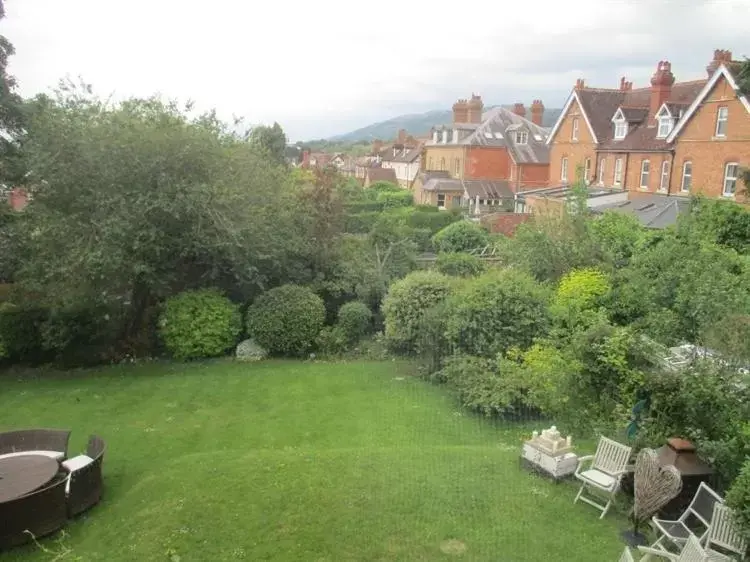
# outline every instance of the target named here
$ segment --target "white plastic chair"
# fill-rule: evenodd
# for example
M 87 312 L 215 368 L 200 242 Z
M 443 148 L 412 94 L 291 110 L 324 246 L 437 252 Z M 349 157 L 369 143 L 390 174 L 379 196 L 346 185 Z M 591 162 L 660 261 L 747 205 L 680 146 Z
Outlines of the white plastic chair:
M 646 555 L 640 560 L 649 560 L 652 554 L 674 562 L 711 562 L 712 560 L 695 535 L 691 535 L 686 541 L 682 551 L 678 554 L 672 553 L 664 550 L 641 546 L 637 547 L 639 551 Z
M 736 554 L 741 560 L 745 553 L 747 545 L 744 539 L 738 530 L 736 526 L 731 508 L 721 503 L 714 504 L 713 514 L 709 528 L 706 543 L 706 549 L 709 555 L 711 561 L 725 561 L 730 562 L 735 559 L 725 553 Z
M 577 503 L 579 499 L 595 507 L 601 511 L 600 519 L 606 515 L 620 486 L 622 478 L 627 471 L 627 466 L 632 452 L 632 448 L 601 436 L 594 455 L 585 456 L 578 459 L 578 465 L 575 472 L 575 477 L 583 483 L 573 502 Z M 607 496 L 607 502 L 603 505 L 594 498 L 583 495 L 587 488 L 600 491 Z M 584 464 L 590 461 L 590 467 L 583 471 Z
M 690 504 L 677 520 L 666 520 L 653 517 L 652 524 L 660 537 L 650 548 L 666 550 L 665 542 L 669 541 L 680 547 L 684 546 L 690 537 L 697 536 L 699 543 L 704 544 L 711 522 L 716 504 L 723 504 L 723 499 L 704 482 L 701 482 Z

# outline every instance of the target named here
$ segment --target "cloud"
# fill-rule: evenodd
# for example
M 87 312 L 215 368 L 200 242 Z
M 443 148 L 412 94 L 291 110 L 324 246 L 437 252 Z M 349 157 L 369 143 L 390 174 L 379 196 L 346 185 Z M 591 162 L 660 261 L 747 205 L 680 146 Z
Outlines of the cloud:
M 10 66 L 26 96 L 48 89 L 65 75 L 81 76 L 104 95 L 123 97 L 161 92 L 165 97 L 194 100 L 200 109 L 216 108 L 221 116 L 242 115 L 251 123 L 279 121 L 292 139 L 328 136 L 404 113 L 449 107 L 456 98 L 480 92 L 488 105 L 543 98 L 548 108 L 561 105 L 577 77 L 584 77 L 590 85 L 615 86 L 624 74 L 637 85 L 645 85 L 659 60 L 669 59 L 679 80 L 702 77 L 714 48 L 731 48 L 737 56 L 750 53 L 750 43 L 744 23 L 750 0 L 715 0 L 703 4 L 690 0 L 634 0 L 627 2 L 588 0 L 507 4 L 488 0 L 446 5 L 384 0 L 372 5 L 333 0 L 264 3 L 215 0 L 209 3 L 192 0 L 133 0 L 123 3 L 106 0 L 14 0 L 7 3 L 3 31 L 17 48 Z

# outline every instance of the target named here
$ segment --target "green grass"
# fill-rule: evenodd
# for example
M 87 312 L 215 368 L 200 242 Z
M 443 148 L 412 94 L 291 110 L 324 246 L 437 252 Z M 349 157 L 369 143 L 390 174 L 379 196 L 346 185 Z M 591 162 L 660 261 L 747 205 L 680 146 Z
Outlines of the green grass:
M 104 465 L 106 491 L 102 503 L 69 525 L 64 544 L 83 560 L 170 560 L 193 561 L 248 560 L 353 561 L 481 560 L 508 562 L 567 560 L 599 562 L 617 559 L 622 548 L 617 535 L 626 523 L 614 513 L 601 522 L 593 507 L 571 504 L 576 491 L 572 484 L 553 484 L 518 468 L 518 456 L 525 427 L 490 422 L 461 410 L 445 390 L 409 376 L 399 363 L 330 363 L 270 362 L 250 366 L 225 361 L 202 364 L 161 364 L 109 368 L 72 374 L 35 372 L 35 378 L 0 378 L 0 429 L 34 426 L 71 428 L 71 456 L 83 449 L 89 432 L 101 435 L 108 444 Z M 0 555 L 0 560 L 50 560 L 32 545 Z M 464 554 L 445 554 L 440 547 L 453 538 L 466 546 Z M 55 549 L 54 538 L 42 544 Z

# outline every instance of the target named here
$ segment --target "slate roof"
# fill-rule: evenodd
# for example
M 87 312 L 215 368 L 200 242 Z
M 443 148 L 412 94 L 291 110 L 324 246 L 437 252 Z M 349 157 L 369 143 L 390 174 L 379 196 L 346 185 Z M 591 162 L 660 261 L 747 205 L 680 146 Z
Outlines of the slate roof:
M 644 227 L 662 229 L 675 224 L 679 216 L 689 212 L 690 202 L 689 198 L 655 194 L 636 196 L 625 202 L 606 204 L 592 207 L 592 212 L 601 213 L 607 210 L 635 215 Z
M 549 163 L 549 148 L 545 142 L 550 130 L 535 124 L 529 120 L 514 113 L 510 110 L 502 107 L 497 107 L 483 113 L 481 124 L 460 123 L 443 126 L 437 129 L 442 134 L 443 129 L 448 131 L 448 145 L 499 147 L 507 148 L 514 160 L 518 163 L 534 163 L 545 164 Z M 515 132 L 524 131 L 528 132 L 526 144 L 516 143 Z M 460 135 L 457 143 L 452 142 L 452 129 L 457 129 Z M 440 146 L 442 142 L 434 143 L 429 141 L 428 146 Z
M 647 119 L 650 105 L 651 87 L 630 90 L 585 88 L 576 91 L 583 109 L 599 142 L 598 150 L 607 151 L 668 151 L 671 145 L 664 139 L 656 139 L 658 127 Z M 673 84 L 667 104 L 676 107 L 690 104 L 698 95 L 708 80 L 680 82 Z M 629 124 L 627 134 L 624 139 L 615 140 L 612 118 L 620 107 Z
M 439 177 L 433 176 L 425 183 L 423 183 L 423 190 L 439 193 L 452 192 L 465 192 L 470 198 L 490 199 L 513 198 L 514 196 L 508 181 L 496 180 L 492 181 L 484 180 L 467 180 L 453 179 L 449 177 Z
M 418 146 L 410 148 L 406 147 L 406 152 L 404 152 L 404 148 L 396 148 L 395 157 L 393 146 L 381 150 L 378 154 L 382 161 L 406 163 L 410 163 L 415 161 L 420 156 L 422 148 Z

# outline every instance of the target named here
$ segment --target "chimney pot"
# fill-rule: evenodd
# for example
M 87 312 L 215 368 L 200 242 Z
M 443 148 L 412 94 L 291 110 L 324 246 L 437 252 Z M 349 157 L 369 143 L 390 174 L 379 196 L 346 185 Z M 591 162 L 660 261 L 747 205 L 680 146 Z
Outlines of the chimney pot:
M 728 50 L 717 49 L 714 50 L 713 59 L 706 68 L 709 79 L 721 64 L 729 64 L 732 60 L 732 52 Z
M 664 60 L 658 63 L 656 71 L 651 79 L 650 108 L 649 117 L 653 120 L 662 104 L 670 99 L 671 89 L 675 81 L 675 77 L 671 71 L 671 62 Z
M 518 102 L 516 103 L 515 103 L 512 111 L 517 115 L 522 116 L 520 117 L 525 117 L 526 113 L 526 110 L 523 104 L 523 103 Z
M 544 110 L 545 109 L 541 99 L 536 99 L 532 101 L 531 110 L 531 121 L 538 126 L 542 126 Z

